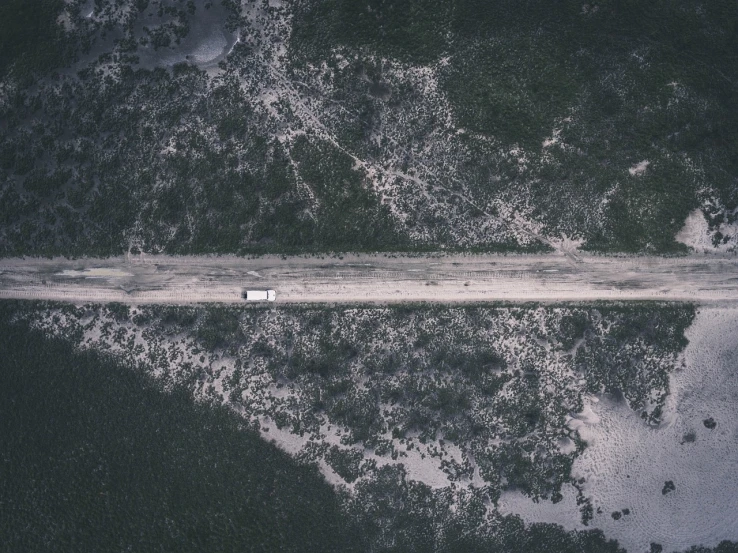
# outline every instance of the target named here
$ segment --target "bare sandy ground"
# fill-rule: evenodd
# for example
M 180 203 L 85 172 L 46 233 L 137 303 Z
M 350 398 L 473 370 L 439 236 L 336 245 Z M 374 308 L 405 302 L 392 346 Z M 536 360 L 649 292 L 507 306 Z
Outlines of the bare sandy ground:
M 242 303 L 242 289 L 276 289 L 277 303 L 438 302 L 648 300 L 685 301 L 705 303 L 738 301 L 738 255 L 703 255 L 678 258 L 539 255 L 444 255 L 407 257 L 388 254 L 333 257 L 288 257 L 266 256 L 251 259 L 231 256 L 131 256 L 103 259 L 0 259 L 0 298 L 43 299 L 76 302 L 170 303 L 179 304 L 213 302 Z
M 584 478 L 584 495 L 591 497 L 595 513 L 590 527 L 601 528 L 608 537 L 615 538 L 630 552 L 651 551 L 650 542 L 660 543 L 665 551 L 683 551 L 696 544 L 714 548 L 721 540 L 738 540 L 738 448 L 738 332 L 738 307 L 707 306 L 699 308 L 695 321 L 686 333 L 689 343 L 683 355 L 684 364 L 670 375 L 670 396 L 664 415 L 664 423 L 656 427 L 649 426 L 624 403 L 605 396 L 590 397 L 583 412 L 576 415 L 570 424 L 589 445 L 573 464 L 572 475 L 575 479 Z M 520 514 L 527 522 L 553 522 L 573 530 L 582 530 L 574 487 L 566 484 L 562 490 L 564 500 L 556 504 L 546 501 L 535 503 L 518 492 L 505 492 L 500 503 L 501 512 Z M 666 481 L 672 481 L 676 489 L 668 493 L 661 493 Z M 715 429 L 706 427 L 702 421 L 710 418 L 716 423 Z M 613 518 L 612 513 L 621 513 L 628 508 L 628 514 Z

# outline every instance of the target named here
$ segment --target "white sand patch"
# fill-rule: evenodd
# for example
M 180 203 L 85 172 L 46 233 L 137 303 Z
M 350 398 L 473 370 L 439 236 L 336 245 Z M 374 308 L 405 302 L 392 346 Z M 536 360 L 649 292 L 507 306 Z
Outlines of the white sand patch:
M 694 545 L 713 547 L 723 540 L 738 540 L 738 436 L 738 308 L 702 308 L 686 335 L 691 342 L 684 353 L 684 368 L 671 376 L 672 393 L 664 418 L 666 422 L 658 428 L 649 427 L 626 405 L 607 400 L 592 404 L 572 421 L 589 445 L 582 456 L 575 461 L 572 472 L 575 478 L 585 478 L 584 493 L 591 498 L 595 513 L 590 527 L 602 528 L 607 536 L 616 539 L 631 552 L 648 552 L 651 542 L 661 543 L 665 551 L 682 550 Z M 573 489 L 563 490 L 565 500 L 555 506 L 549 502 L 536 504 L 519 494 L 505 494 L 500 502 L 504 512 L 516 512 L 528 521 L 558 523 L 569 529 L 582 529 Z M 714 430 L 707 429 L 702 422 L 711 416 L 718 424 Z M 666 481 L 673 481 L 676 490 L 666 494 L 661 493 Z M 630 513 L 615 520 L 611 514 L 628 508 Z
M 75 26 L 71 20 L 69 13 L 65 9 L 58 17 L 56 21 L 57 25 L 61 26 L 65 32 L 70 33 L 75 29 Z
M 542 148 L 545 149 L 550 147 L 559 143 L 560 139 L 561 129 L 553 129 L 551 137 L 545 139 L 542 143 Z
M 199 44 L 190 54 L 190 58 L 195 64 L 200 65 L 211 63 L 218 58 L 223 56 L 229 46 L 227 39 L 222 33 L 215 33 Z
M 675 237 L 675 240 L 688 246 L 698 251 L 712 250 L 713 248 L 708 223 L 701 209 L 694 209 L 688 216 L 682 228 Z
M 563 438 L 558 440 L 558 445 L 559 451 L 563 454 L 568 455 L 576 451 L 576 443 L 572 439 L 568 438 Z
M 702 253 L 735 251 L 738 240 L 738 221 L 732 224 L 724 223 L 720 225 L 715 229 L 711 231 L 707 221 L 701 209 L 696 209 L 688 215 L 682 228 L 675 237 L 675 240 L 688 246 L 696 252 Z M 716 247 L 713 243 L 713 237 L 718 231 L 724 236 L 729 237 L 727 241 L 720 240 Z
M 297 455 L 309 441 L 309 436 L 302 437 L 287 430 L 278 428 L 275 422 L 269 418 L 263 416 L 258 418 L 260 425 L 259 435 L 265 440 L 270 442 L 291 455 Z
M 498 502 L 498 511 L 502 514 L 519 514 L 524 520 L 532 522 L 542 522 L 558 524 L 568 529 L 580 529 L 585 528 L 578 522 L 580 518 L 579 508 L 576 503 L 577 491 L 572 485 L 564 485 L 561 490 L 564 499 L 560 502 L 555 504 L 548 500 L 543 500 L 535 502 L 518 491 L 503 492 Z
M 89 268 L 91 269 L 79 270 L 65 270 L 56 274 L 60 276 L 71 277 L 96 278 L 118 278 L 135 276 L 133 274 L 120 269 L 110 268 Z
M 627 170 L 631 176 L 639 176 L 643 175 L 650 164 L 650 161 L 644 160 L 634 165 Z
M 448 477 L 441 468 L 439 460 L 426 454 L 421 453 L 417 448 L 412 450 L 403 450 L 404 456 L 399 459 L 399 463 L 403 464 L 407 472 L 408 478 L 417 481 L 422 482 L 430 487 L 435 489 L 448 487 L 450 483 Z M 388 461 L 384 458 L 375 457 L 379 466 L 386 464 L 399 464 L 393 461 Z

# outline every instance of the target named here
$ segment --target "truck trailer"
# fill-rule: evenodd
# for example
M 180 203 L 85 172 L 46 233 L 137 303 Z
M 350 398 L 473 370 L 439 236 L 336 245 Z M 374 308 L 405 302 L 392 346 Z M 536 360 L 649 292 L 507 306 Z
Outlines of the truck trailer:
M 243 290 L 242 295 L 243 299 L 247 301 L 275 301 L 276 297 L 276 294 L 274 290 L 268 289 L 270 290 Z

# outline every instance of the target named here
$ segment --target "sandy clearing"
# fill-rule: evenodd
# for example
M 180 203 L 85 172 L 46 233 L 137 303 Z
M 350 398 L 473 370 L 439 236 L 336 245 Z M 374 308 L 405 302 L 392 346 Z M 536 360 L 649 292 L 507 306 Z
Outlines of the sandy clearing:
M 724 222 L 711 230 L 703 212 L 701 209 L 695 209 L 688 216 L 683 227 L 675 237 L 676 240 L 690 247 L 696 252 L 702 253 L 717 252 L 735 252 L 738 242 L 738 221 L 731 224 Z M 718 231 L 723 237 L 723 239 L 718 239 L 714 245 L 713 240 L 717 235 Z
M 267 256 L 249 259 L 232 256 L 130 256 L 106 259 L 0 259 L 0 298 L 41 299 L 75 302 L 171 303 L 182 304 L 214 302 L 242 303 L 241 292 L 244 288 L 271 288 L 277 291 L 277 303 L 346 303 L 540 301 L 656 300 L 708 303 L 738 301 L 738 255 L 699 255 L 677 258 L 577 256 L 577 263 L 562 255 L 449 255 L 405 257 L 386 254 L 382 255 L 349 255 L 338 257 L 288 257 Z
M 572 466 L 572 477 L 584 479 L 584 494 L 591 498 L 596 513 L 589 527 L 601 528 L 608 537 L 615 538 L 630 552 L 649 552 L 651 542 L 661 543 L 665 551 L 684 550 L 693 545 L 715 546 L 722 540 L 738 540 L 738 453 L 735 446 L 738 439 L 738 323 L 738 308 L 702 307 L 686 335 L 691 342 L 684 353 L 684 368 L 672 374 L 670 380 L 671 393 L 662 425 L 656 428 L 648 426 L 626 405 L 606 398 L 592 398 L 577 430 L 590 445 Z M 518 492 L 505 493 L 500 503 L 501 512 L 520 514 L 526 521 L 558 523 L 569 529 L 585 529 L 580 523 L 574 488 L 566 485 L 563 490 L 564 500 L 555 505 L 550 502 L 535 503 Z M 674 483 L 675 491 L 662 493 L 666 480 Z M 713 417 L 717 425 L 714 429 L 707 428 L 703 421 Z M 611 513 L 630 511 L 616 520 Z
M 650 164 L 650 161 L 644 160 L 630 167 L 628 171 L 631 176 L 639 176 L 643 175 Z

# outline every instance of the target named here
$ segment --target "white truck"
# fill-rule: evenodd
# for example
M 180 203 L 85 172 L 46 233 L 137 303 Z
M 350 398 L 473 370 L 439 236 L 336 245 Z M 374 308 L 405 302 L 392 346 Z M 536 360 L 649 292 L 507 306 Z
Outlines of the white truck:
M 276 294 L 274 290 L 268 289 L 270 290 L 244 290 L 242 293 L 242 297 L 247 301 L 275 301 L 276 297 Z

